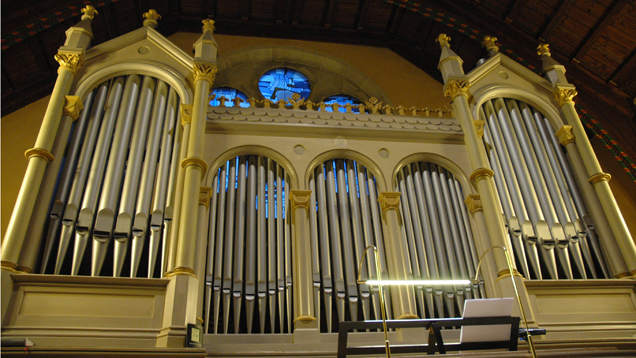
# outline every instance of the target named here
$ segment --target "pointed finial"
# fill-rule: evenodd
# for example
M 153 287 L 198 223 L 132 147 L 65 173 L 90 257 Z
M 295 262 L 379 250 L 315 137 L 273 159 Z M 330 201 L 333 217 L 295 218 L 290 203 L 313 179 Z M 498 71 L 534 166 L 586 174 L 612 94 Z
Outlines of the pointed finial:
M 445 34 L 440 34 L 436 40 L 440 45 L 442 47 L 450 47 L 449 41 L 450 43 L 451 38 Z
M 483 43 L 482 41 L 481 46 L 486 48 L 490 56 L 492 56 L 499 52 L 499 47 L 496 45 L 497 37 L 486 36 L 485 35 Z
M 81 12 L 85 15 L 82 15 L 81 19 L 84 20 L 92 20 L 96 14 L 97 16 L 98 14 L 98 13 L 96 9 L 91 5 L 87 5 L 85 8 L 81 9 Z
M 215 24 L 215 21 L 211 19 L 206 19 L 202 21 L 203 25 L 203 32 L 209 31 L 213 33 L 215 29 L 214 22 Z
M 143 14 L 144 19 L 143 26 L 148 27 L 150 27 L 154 29 L 158 24 L 157 20 L 161 19 L 161 15 L 158 14 L 156 10 L 152 9 L 149 9 L 149 11 Z
M 551 55 L 549 48 L 549 44 L 545 43 L 541 43 L 537 48 L 537 54 L 543 57 L 545 56 L 550 57 Z

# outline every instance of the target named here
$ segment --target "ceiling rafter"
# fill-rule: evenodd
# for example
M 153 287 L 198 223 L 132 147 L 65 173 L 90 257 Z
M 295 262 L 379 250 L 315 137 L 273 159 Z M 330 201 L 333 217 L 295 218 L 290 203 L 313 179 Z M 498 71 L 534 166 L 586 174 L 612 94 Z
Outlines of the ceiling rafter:
M 577 0 L 564 0 L 561 4 L 557 11 L 551 18 L 551 19 L 542 31 L 538 39 L 541 42 L 545 42 L 546 40 L 554 30 L 561 20 L 564 15 L 570 8 L 575 2 Z
M 400 7 L 394 7 L 390 18 L 388 24 L 388 32 L 392 34 L 396 33 L 398 30 L 402 21 L 402 19 L 404 12 L 404 8 Z
M 292 18 L 291 23 L 292 21 L 292 25 L 297 25 L 300 23 L 302 14 L 303 14 L 305 5 L 305 0 L 293 0 L 293 5 Z
M 610 10 L 605 13 L 601 18 L 599 22 L 599 25 L 595 26 L 595 29 L 591 35 L 586 39 L 585 39 L 583 44 L 572 58 L 571 61 L 578 63 L 587 53 L 594 45 L 596 41 L 610 24 L 614 21 L 620 12 L 624 7 L 630 0 L 619 0 L 610 5 Z
M 251 0 L 243 0 L 241 3 L 241 20 L 244 21 L 248 21 L 250 17 L 251 7 Z
M 364 28 L 364 23 L 369 6 L 369 1 L 371 0 L 361 0 L 356 15 L 354 23 L 354 28 L 358 30 L 360 30 Z
M 325 1 L 324 14 L 324 21 L 323 23 L 324 27 L 328 29 L 331 28 L 332 14 L 333 16 L 334 1 L 332 0 L 327 0 Z
M 519 15 L 520 10 L 522 9 L 526 2 L 526 0 L 516 0 L 504 18 L 505 23 L 509 25 L 516 21 Z
M 636 76 L 634 73 L 634 69 L 636 69 L 636 50 L 634 50 L 627 58 L 620 67 L 620 68 L 611 75 L 608 83 L 616 87 L 618 82 L 623 82 L 623 78 L 633 77 L 636 78 Z

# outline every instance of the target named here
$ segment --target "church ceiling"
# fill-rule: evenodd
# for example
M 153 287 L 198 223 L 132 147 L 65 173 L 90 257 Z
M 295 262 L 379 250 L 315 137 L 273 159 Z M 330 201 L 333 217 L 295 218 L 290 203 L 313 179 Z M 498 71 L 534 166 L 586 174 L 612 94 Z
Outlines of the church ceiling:
M 52 57 L 64 42 L 66 29 L 80 20 L 80 9 L 90 2 L 100 13 L 93 21 L 94 43 L 99 44 L 142 26 L 144 12 L 153 7 L 162 16 L 158 29 L 165 37 L 177 32 L 201 32 L 201 19 L 208 17 L 216 21 L 216 33 L 222 34 L 296 39 L 387 47 L 441 81 L 437 66 L 440 50 L 434 39 L 441 33 L 449 33 L 453 50 L 463 58 L 465 70 L 470 71 L 485 52 L 479 45 L 484 35 L 496 36 L 501 46 L 501 51 L 532 69 L 541 68 L 535 48 L 542 42 L 550 43 L 554 59 L 566 66 L 568 78 L 579 90 L 578 102 L 613 136 L 630 157 L 636 158 L 636 145 L 632 143 L 636 133 L 636 5 L 634 0 L 476 0 L 433 1 L 413 0 L 239 0 L 235 1 L 173 0 L 100 0 L 88 1 L 66 0 L 2 0 L 2 116 L 50 93 L 56 77 L 57 64 Z

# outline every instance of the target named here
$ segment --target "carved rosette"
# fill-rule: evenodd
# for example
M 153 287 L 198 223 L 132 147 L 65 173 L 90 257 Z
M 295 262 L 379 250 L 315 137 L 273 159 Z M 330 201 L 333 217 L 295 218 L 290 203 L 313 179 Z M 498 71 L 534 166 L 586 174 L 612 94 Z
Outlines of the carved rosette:
M 554 96 L 556 100 L 560 107 L 569 102 L 573 102 L 573 98 L 579 94 L 576 90 L 577 89 L 569 88 L 557 88 L 554 92 Z
M 58 74 L 60 69 L 66 69 L 71 71 L 75 75 L 77 71 L 83 64 L 83 56 L 79 54 L 73 53 L 68 53 L 60 52 L 54 56 L 55 60 L 60 64 L 60 68 L 58 70 Z
M 206 211 L 209 208 L 211 195 L 212 195 L 212 188 L 210 187 L 202 187 L 200 188 L 199 199 L 199 205 L 202 205 L 206 207 Z
M 478 194 L 468 194 L 464 202 L 465 202 L 470 213 L 473 214 L 479 211 L 483 211 L 482 203 L 481 202 L 480 195 Z
M 481 178 L 482 177 L 487 177 L 491 178 L 494 176 L 494 172 L 490 169 L 481 167 L 475 170 L 470 176 L 470 181 L 474 184 L 476 184 L 477 179 Z
M 401 192 L 381 192 L 378 198 L 378 201 L 380 204 L 382 212 L 384 213 L 389 210 L 399 210 L 400 202 L 400 198 Z
M 588 180 L 588 182 L 594 185 L 599 182 L 604 181 L 609 182 L 610 178 L 611 180 L 611 175 L 607 173 L 599 173 L 592 175 Z
M 215 65 L 201 64 L 196 64 L 195 62 L 193 71 L 195 82 L 201 80 L 205 80 L 212 84 L 214 83 L 215 77 L 217 72 L 217 68 Z
M 182 126 L 186 124 L 191 123 L 192 119 L 192 113 L 193 105 L 191 104 L 181 104 L 181 124 Z
M 63 109 L 63 114 L 68 116 L 75 120 L 79 117 L 80 113 L 84 107 L 82 102 L 79 96 L 65 96 L 65 101 Z
M 473 122 L 475 129 L 476 132 L 479 138 L 482 138 L 484 134 L 484 129 L 485 121 L 483 120 L 474 120 Z
M 467 96 L 467 92 L 471 84 L 467 81 L 462 81 L 450 79 L 444 88 L 444 96 L 448 98 L 454 99 L 456 96 L 461 95 Z
M 557 137 L 559 141 L 562 146 L 566 146 L 567 144 L 574 143 L 575 141 L 575 137 L 572 132 L 573 127 L 569 125 L 563 125 L 555 134 Z
M 32 157 L 38 157 L 42 158 L 48 162 L 46 163 L 50 163 L 55 159 L 54 157 L 48 150 L 41 148 L 34 148 L 27 150 L 24 155 L 28 160 Z

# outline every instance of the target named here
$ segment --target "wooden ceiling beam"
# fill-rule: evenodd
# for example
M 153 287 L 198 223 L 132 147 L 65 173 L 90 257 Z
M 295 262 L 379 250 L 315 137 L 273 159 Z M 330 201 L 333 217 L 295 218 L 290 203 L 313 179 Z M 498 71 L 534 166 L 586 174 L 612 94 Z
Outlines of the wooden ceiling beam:
M 399 29 L 402 19 L 404 12 L 404 8 L 400 7 L 394 7 L 387 25 L 388 29 L 388 32 L 392 34 L 396 33 Z
M 306 0 L 293 0 L 292 15 L 291 23 L 295 26 L 299 24 L 301 21 L 302 16 L 304 11 L 305 1 Z
M 604 31 L 616 18 L 620 12 L 624 7 L 630 0 L 618 0 L 611 5 L 609 10 L 603 15 L 595 28 L 594 32 L 586 39 L 585 39 L 583 44 L 572 58 L 571 60 L 578 63 L 587 53 L 594 45 L 598 39 Z
M 505 16 L 504 20 L 507 25 L 513 24 L 512 23 L 517 20 L 519 13 L 521 9 L 525 4 L 527 0 L 516 0 L 513 5 Z
M 244 21 L 248 21 L 250 17 L 251 7 L 251 0 L 243 0 L 241 3 L 241 20 Z
M 538 41 L 542 42 L 546 42 L 546 40 L 554 30 L 561 20 L 564 15 L 570 8 L 574 4 L 576 0 L 564 0 L 558 9 L 541 33 L 538 38 Z
M 324 20 L 323 24 L 325 28 L 329 29 L 331 26 L 332 16 L 334 5 L 334 1 L 332 0 L 326 0 L 325 3 L 324 16 Z
M 215 0 L 208 0 L 207 3 L 206 9 L 208 17 L 209 18 L 213 19 L 216 17 L 217 9 L 217 1 Z M 180 7 L 179 10 L 178 15 L 180 15 L 181 14 Z M 177 1 L 179 0 L 175 0 L 173 1 Z
M 630 76 L 636 78 L 635 70 L 636 68 L 636 49 L 629 56 L 621 65 L 619 69 L 613 73 L 608 82 L 609 85 L 617 86 L 621 90 L 621 84 L 629 80 Z M 632 96 L 634 94 L 627 93 L 626 94 Z
M 354 25 L 355 30 L 360 30 L 364 28 L 364 23 L 368 9 L 370 0 L 361 0 L 356 15 Z

